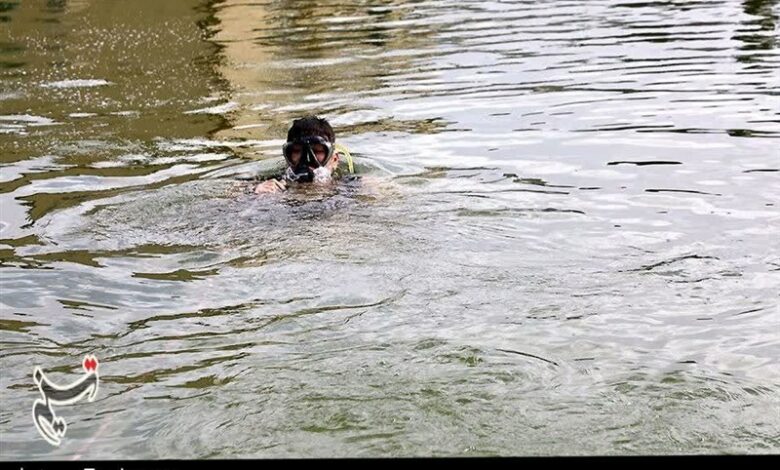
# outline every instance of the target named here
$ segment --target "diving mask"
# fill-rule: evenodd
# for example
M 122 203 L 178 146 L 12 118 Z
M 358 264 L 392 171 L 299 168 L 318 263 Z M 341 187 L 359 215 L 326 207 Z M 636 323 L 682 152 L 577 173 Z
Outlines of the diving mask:
M 334 153 L 334 145 L 324 138 L 319 136 L 312 136 L 288 142 L 283 145 L 283 154 L 289 166 L 284 176 L 289 180 L 301 182 L 311 182 L 315 180 L 320 181 L 325 177 L 322 171 L 315 175 L 315 170 L 326 170 L 325 167 L 332 157 Z M 316 155 L 318 153 L 324 153 L 324 158 L 319 161 Z

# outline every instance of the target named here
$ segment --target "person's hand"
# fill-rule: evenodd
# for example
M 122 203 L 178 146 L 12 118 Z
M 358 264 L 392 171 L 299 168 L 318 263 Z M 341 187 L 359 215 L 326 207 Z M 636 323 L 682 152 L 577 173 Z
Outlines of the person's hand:
M 254 192 L 255 194 L 270 193 L 278 193 L 283 191 L 286 189 L 286 185 L 283 181 L 279 181 L 275 179 L 270 179 L 259 184 L 255 187 Z

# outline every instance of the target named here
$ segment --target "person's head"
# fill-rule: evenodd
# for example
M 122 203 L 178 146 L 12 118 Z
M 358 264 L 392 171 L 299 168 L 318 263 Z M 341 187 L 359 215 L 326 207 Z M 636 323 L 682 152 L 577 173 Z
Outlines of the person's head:
M 304 182 L 314 181 L 315 172 L 323 173 L 321 168 L 327 171 L 328 175 L 337 167 L 339 158 L 334 148 L 335 142 L 335 134 L 330 124 L 325 119 L 314 116 L 310 116 L 294 120 L 292 125 L 288 132 L 287 141 L 283 147 L 283 152 L 288 165 L 287 175 L 289 179 Z

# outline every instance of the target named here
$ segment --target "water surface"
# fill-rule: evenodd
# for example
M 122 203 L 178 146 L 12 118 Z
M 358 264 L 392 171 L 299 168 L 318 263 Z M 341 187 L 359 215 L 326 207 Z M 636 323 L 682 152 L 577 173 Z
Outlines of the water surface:
M 134 2 L 134 6 L 91 1 L 5 2 L 0 8 L 0 367 L 2 459 L 660 454 L 675 453 L 777 453 L 780 449 L 780 210 L 780 42 L 777 1 L 538 1 L 532 2 L 396 1 Z M 339 138 L 378 179 L 372 183 L 263 198 L 231 191 L 235 181 L 276 161 L 290 120 L 310 112 L 329 117 Z M 39 437 L 31 421 L 34 364 L 62 383 L 73 381 L 87 352 L 100 358 L 101 388 L 97 400 L 57 410 L 69 424 L 64 443 L 56 449 Z

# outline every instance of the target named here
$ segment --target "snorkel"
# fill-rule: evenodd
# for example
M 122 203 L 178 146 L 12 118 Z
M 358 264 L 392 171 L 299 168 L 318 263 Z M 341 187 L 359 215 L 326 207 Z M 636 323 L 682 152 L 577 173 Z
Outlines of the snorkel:
M 331 172 L 326 166 L 330 161 L 334 153 L 334 145 L 325 138 L 318 136 L 310 136 L 286 142 L 283 146 L 283 154 L 288 164 L 287 170 L 285 173 L 285 178 L 290 181 L 301 182 L 310 182 L 315 181 L 319 183 L 330 181 Z M 316 158 L 313 146 L 320 145 L 325 149 L 325 157 L 321 162 Z

